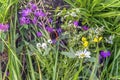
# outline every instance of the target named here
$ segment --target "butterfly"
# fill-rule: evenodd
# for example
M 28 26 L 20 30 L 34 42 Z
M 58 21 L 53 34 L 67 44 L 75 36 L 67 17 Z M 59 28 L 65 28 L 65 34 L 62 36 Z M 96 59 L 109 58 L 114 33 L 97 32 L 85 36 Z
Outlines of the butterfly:
M 76 27 L 78 34 L 80 30 L 81 31 L 82 22 L 82 18 L 81 17 L 78 21 L 78 26 L 77 29 Z
M 51 33 L 50 31 L 50 36 L 51 40 L 57 40 L 60 35 L 61 35 L 62 31 L 61 27 L 60 27 L 63 22 L 62 23 L 61 17 L 59 17 L 56 19 L 55 28 Z
M 51 40 L 57 40 L 60 35 L 61 35 L 62 31 L 62 29 L 60 28 L 56 29 L 54 29 L 51 33 L 50 31 L 50 36 Z

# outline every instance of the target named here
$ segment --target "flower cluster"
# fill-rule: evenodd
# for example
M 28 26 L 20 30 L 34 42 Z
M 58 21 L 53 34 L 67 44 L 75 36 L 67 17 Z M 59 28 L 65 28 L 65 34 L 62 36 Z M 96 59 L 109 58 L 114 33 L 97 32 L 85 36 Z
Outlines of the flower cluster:
M 88 47 L 88 42 L 86 38 L 84 37 L 82 37 L 83 46 L 86 47 Z
M 82 23 L 80 21 L 75 21 L 73 23 L 75 27 L 80 27 L 83 31 L 87 31 L 89 29 L 89 27 L 85 25 L 82 25 Z M 82 25 L 82 26 L 81 26 Z
M 9 25 L 7 24 L 0 24 L 0 31 L 4 32 L 7 31 L 8 31 L 9 27 Z
M 46 44 L 46 42 L 41 43 L 37 43 L 36 46 L 39 50 L 39 48 L 46 49 L 47 49 L 48 46 L 47 43 L 52 44 L 53 43 L 51 39 L 49 39 Z
M 105 42 L 105 44 L 108 43 L 113 44 L 113 40 L 114 38 L 113 36 L 109 36 L 108 38 L 103 36 L 104 34 L 104 27 L 99 27 L 95 26 L 97 27 L 92 27 L 92 28 L 87 26 L 87 24 L 85 25 L 82 24 L 82 20 L 80 18 L 78 22 L 78 20 L 71 21 L 73 22 L 72 24 L 74 25 L 69 25 L 72 27 L 68 27 L 74 29 L 75 29 L 73 33 L 72 30 L 70 35 L 75 35 L 70 37 L 72 39 L 68 41 L 71 41 L 69 42 L 70 46 L 74 48 L 76 46 L 78 47 L 74 49 L 79 50 L 81 51 L 77 51 L 75 55 L 79 57 L 79 58 L 83 58 L 87 57 L 85 58 L 90 58 L 91 52 L 87 50 L 92 50 L 93 52 L 94 53 L 96 52 L 97 46 L 100 48 L 101 48 L 99 53 L 100 59 L 98 60 L 103 60 L 101 59 L 106 58 L 110 56 L 111 54 L 111 52 L 106 49 L 108 48 L 104 48 L 104 46 L 100 44 Z M 77 31 L 79 32 L 74 32 Z M 108 51 L 103 51 L 106 50 Z M 93 55 L 94 58 L 94 54 Z
M 38 22 L 39 18 L 42 18 L 46 16 L 46 15 L 43 11 L 43 10 L 38 8 L 37 4 L 31 2 L 27 4 L 29 5 L 26 6 L 26 8 L 22 9 L 20 13 L 21 17 L 20 18 L 20 23 L 21 25 L 30 24 L 37 24 L 37 20 Z

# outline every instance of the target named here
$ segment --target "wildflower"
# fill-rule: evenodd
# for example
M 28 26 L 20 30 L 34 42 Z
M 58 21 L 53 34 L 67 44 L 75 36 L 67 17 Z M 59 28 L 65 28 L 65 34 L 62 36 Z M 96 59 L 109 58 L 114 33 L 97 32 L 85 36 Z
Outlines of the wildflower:
M 20 19 L 20 23 L 21 25 L 28 24 L 30 23 L 30 19 L 26 17 L 21 17 Z
M 47 47 L 47 44 L 46 43 L 42 43 L 41 47 L 44 49 L 48 48 Z
M 55 39 L 54 39 L 52 40 L 52 44 L 54 44 L 58 41 Z
M 32 19 L 32 23 L 35 24 L 37 23 L 37 17 L 35 17 Z
M 82 29 L 86 31 L 89 29 L 88 26 L 82 26 Z
M 99 38 L 96 37 L 92 40 L 95 42 L 100 42 L 101 41 L 103 37 L 99 37 Z
M 29 4 L 32 11 L 33 9 L 33 11 L 37 9 L 37 5 L 31 2 Z
M 86 47 L 88 46 L 88 42 L 86 38 L 84 37 L 82 37 L 83 46 Z
M 49 38 L 48 43 L 52 44 L 52 40 L 50 39 Z
M 78 24 L 78 21 L 74 21 L 73 23 L 75 27 L 76 26 L 77 28 Z
M 37 17 L 45 17 L 46 15 L 42 10 L 38 10 L 34 12 L 34 15 Z
M 85 49 L 84 51 L 77 51 L 75 55 L 79 57 L 77 58 L 84 58 L 85 57 L 90 58 L 91 56 L 90 55 L 91 53 Z
M 48 20 L 51 24 L 53 21 L 50 17 Z
M 36 46 L 38 48 L 42 47 L 41 46 L 41 43 L 37 43 Z
M 88 41 L 84 41 L 83 44 L 84 47 L 87 47 L 88 45 Z
M 104 27 L 96 27 L 98 28 L 93 28 L 94 33 L 97 35 L 101 34 L 104 30 Z
M 75 12 L 72 12 L 70 15 L 74 17 L 76 17 L 77 16 Z
M 60 35 L 62 33 L 62 29 L 60 27 L 56 29 L 57 33 Z
M 8 31 L 9 27 L 9 25 L 7 24 L 0 24 L 0 31 L 4 31 L 2 32 L 7 31 Z
M 40 32 L 38 32 L 36 33 L 38 37 L 41 37 L 42 35 L 42 33 Z
M 105 39 L 107 43 L 112 44 L 113 44 L 114 35 L 110 35 L 112 36 L 109 36 L 108 40 L 106 37 Z
M 25 17 L 31 14 L 32 10 L 31 12 L 31 9 L 27 8 L 25 9 L 23 9 L 21 13 L 22 13 L 22 17 Z
M 54 29 L 48 26 L 46 26 L 45 29 L 49 32 L 53 32 L 54 30 Z
M 82 40 L 83 42 L 86 41 L 88 40 L 84 37 L 82 37 Z
M 111 52 L 109 51 L 100 51 L 100 56 L 104 58 L 109 57 L 111 54 Z

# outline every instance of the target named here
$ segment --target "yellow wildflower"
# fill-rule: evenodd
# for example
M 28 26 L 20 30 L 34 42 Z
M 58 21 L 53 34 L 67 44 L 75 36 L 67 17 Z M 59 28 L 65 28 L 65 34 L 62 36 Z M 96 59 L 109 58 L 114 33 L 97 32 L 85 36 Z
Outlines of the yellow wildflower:
M 96 37 L 92 40 L 95 42 L 100 42 L 101 41 L 103 37 L 96 38 Z
M 82 37 L 82 40 L 83 42 L 86 41 L 88 40 L 84 37 Z
M 87 47 L 88 45 L 88 41 L 84 41 L 83 44 L 84 47 Z
M 103 37 L 99 37 L 99 41 L 101 41 Z

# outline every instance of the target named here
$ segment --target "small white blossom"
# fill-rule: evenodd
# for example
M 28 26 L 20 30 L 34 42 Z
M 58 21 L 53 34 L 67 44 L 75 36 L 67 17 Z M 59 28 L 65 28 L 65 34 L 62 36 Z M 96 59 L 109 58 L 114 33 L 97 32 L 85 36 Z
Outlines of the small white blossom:
M 72 12 L 70 15 L 74 17 L 76 17 L 77 16 L 75 12 Z
M 38 48 L 42 47 L 41 46 L 41 43 L 37 43 L 36 46 Z
M 44 49 L 48 48 L 47 47 L 47 44 L 46 43 L 42 43 L 41 47 Z
M 75 55 L 79 57 L 80 58 L 84 58 L 85 57 L 90 58 L 91 56 L 90 55 L 91 53 L 85 49 L 84 51 L 77 51 Z
M 105 38 L 106 42 L 110 44 L 113 44 L 114 35 L 112 35 L 107 38 Z
M 52 44 L 52 40 L 50 39 L 49 38 L 48 43 Z

